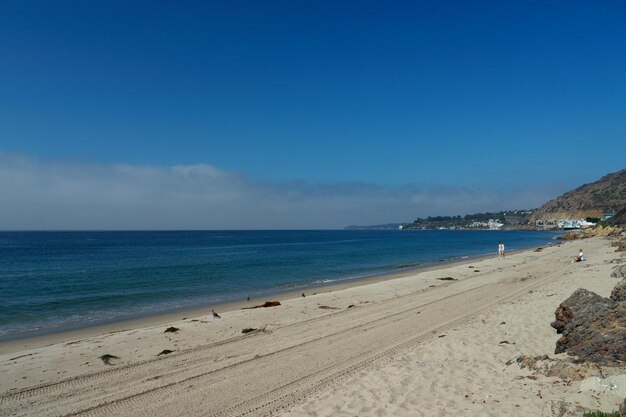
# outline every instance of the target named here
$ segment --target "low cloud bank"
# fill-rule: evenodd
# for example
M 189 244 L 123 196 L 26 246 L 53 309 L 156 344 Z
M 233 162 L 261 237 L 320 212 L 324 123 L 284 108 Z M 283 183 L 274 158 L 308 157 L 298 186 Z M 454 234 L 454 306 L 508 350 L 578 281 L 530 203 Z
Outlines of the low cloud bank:
M 258 181 L 237 173 L 227 172 L 206 164 L 162 167 L 157 166 L 107 165 L 67 161 L 48 162 L 22 155 L 0 153 L 0 230 L 47 230 L 240 229 L 277 229 L 340 228 L 350 224 L 363 225 L 410 221 L 419 216 L 461 214 L 538 206 L 561 192 L 553 187 L 500 190 L 477 188 L 400 186 L 396 187 L 357 183 L 315 184 L 297 181 L 283 182 Z

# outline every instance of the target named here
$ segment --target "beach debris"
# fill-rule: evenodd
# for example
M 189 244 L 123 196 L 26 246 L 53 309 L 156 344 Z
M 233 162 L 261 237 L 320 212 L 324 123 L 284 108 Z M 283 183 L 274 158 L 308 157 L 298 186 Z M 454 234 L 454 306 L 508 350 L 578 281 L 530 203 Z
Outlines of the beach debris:
M 475 267 L 471 265 L 469 266 L 467 267 L 469 268 L 475 268 Z
M 456 279 L 448 276 L 448 277 L 435 278 L 438 280 L 447 281 L 454 281 L 458 279 Z
M 502 340 L 504 341 L 500 341 L 499 344 L 499 345 L 508 344 L 515 344 L 515 342 L 510 342 L 506 340 Z
M 241 331 L 244 335 L 245 334 L 257 331 L 259 329 L 253 328 L 246 328 Z
M 475 269 L 474 272 L 480 272 L 480 270 Z
M 501 325 L 505 325 L 506 323 L 507 322 L 503 321 L 499 324 Z
M 248 309 L 265 308 L 279 306 L 282 304 L 278 301 L 266 301 L 264 304 L 250 307 L 245 307 L 242 309 Z
M 302 292 L 301 297 L 305 298 L 303 297 L 306 297 L 304 292 L 303 294 Z
M 167 349 L 165 349 L 161 351 L 157 356 L 166 355 L 171 353 L 174 351 Z
M 556 344 L 555 353 L 566 352 L 570 355 L 579 357 L 602 365 L 613 366 L 623 365 L 626 361 L 626 311 L 626 301 L 620 301 L 622 294 L 620 288 L 615 292 L 617 300 L 602 297 L 597 294 L 581 288 L 577 290 L 555 310 L 555 320 L 550 325 L 562 335 Z
M 181 329 L 174 327 L 169 327 L 165 329 L 164 333 L 175 333 L 179 331 Z
M 543 248 L 539 247 L 535 249 L 534 252 L 542 252 Z
M 442 338 L 448 336 L 445 334 L 441 334 L 443 335 L 439 335 L 438 338 Z
M 352 304 L 347 307 L 348 309 L 356 307 L 354 306 L 356 305 Z
M 321 305 L 317 308 L 324 309 L 329 309 L 336 310 L 340 308 L 334 307 L 333 307 L 325 305 Z
M 219 319 L 222 317 L 219 314 L 212 309 L 213 320 L 214 319 Z
M 102 360 L 104 364 L 109 365 L 115 365 L 110 361 L 116 359 L 120 359 L 120 358 L 114 355 L 106 354 L 103 355 L 98 358 Z

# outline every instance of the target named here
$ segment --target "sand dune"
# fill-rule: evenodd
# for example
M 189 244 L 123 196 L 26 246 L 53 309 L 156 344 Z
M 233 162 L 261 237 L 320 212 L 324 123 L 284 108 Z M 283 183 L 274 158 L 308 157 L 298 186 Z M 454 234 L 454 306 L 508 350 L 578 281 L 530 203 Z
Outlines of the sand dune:
M 500 260 L 493 258 L 409 273 L 399 278 L 286 300 L 277 307 L 219 312 L 222 318 L 213 320 L 210 310 L 203 316 L 89 337 L 78 337 L 50 345 L 6 344 L 0 348 L 0 415 L 23 416 L 31 415 L 228 416 L 234 415 L 347 416 L 494 415 L 539 416 L 550 401 L 565 400 L 593 408 L 616 409 L 620 399 L 615 391 L 580 390 L 581 381 L 568 382 L 536 375 L 512 362 L 517 356 L 552 354 L 558 336 L 549 325 L 558 304 L 580 286 L 607 296 L 617 281 L 609 275 L 618 256 L 606 240 L 596 238 L 584 241 L 587 263 L 571 264 L 579 242 L 545 248 L 542 252 L 524 251 Z M 106 354 L 117 356 L 107 366 L 99 357 Z M 175 332 L 163 332 L 170 326 L 180 329 Z M 243 328 L 257 329 L 243 334 Z M 167 349 L 173 353 L 157 355 Z

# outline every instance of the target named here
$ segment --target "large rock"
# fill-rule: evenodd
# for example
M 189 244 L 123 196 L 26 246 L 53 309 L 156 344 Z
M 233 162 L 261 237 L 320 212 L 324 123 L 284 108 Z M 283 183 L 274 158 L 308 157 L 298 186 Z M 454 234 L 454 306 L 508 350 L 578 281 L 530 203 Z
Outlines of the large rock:
M 614 366 L 626 364 L 626 302 L 618 302 L 598 295 L 584 289 L 578 289 L 555 310 L 555 321 L 551 324 L 562 337 L 556 342 L 555 354 L 566 352 L 570 355 L 575 355 L 581 358 L 604 365 Z

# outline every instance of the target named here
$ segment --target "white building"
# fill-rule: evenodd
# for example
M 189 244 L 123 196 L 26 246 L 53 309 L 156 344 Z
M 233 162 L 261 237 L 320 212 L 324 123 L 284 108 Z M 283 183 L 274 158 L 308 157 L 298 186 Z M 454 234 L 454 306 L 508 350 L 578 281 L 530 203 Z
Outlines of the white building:
M 500 223 L 498 219 L 489 219 L 488 224 L 489 229 L 493 230 L 500 229 L 503 225 L 503 223 Z

